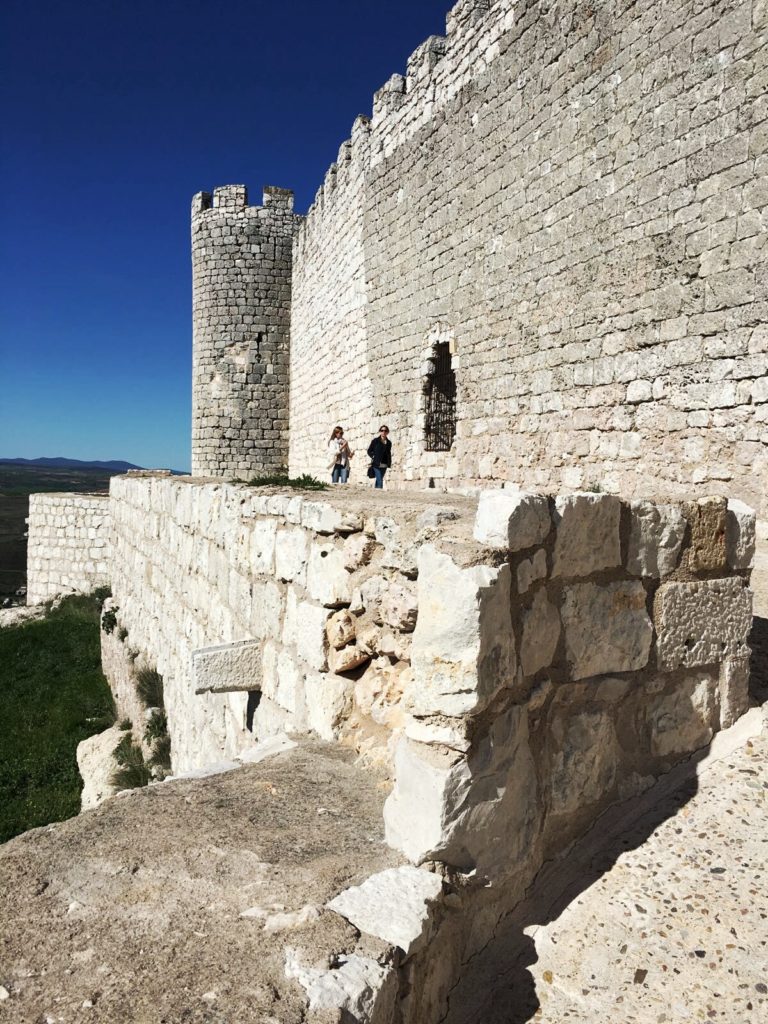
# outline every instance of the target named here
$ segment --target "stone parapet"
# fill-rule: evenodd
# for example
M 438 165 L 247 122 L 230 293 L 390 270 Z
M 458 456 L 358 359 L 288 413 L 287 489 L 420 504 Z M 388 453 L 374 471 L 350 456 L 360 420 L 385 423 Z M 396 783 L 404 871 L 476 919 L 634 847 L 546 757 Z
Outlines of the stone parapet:
M 107 496 L 72 493 L 40 493 L 30 495 L 28 526 L 27 585 L 27 604 L 32 605 L 41 604 L 61 594 L 84 593 L 109 584 L 108 563 L 110 544 L 109 521 L 109 500 Z

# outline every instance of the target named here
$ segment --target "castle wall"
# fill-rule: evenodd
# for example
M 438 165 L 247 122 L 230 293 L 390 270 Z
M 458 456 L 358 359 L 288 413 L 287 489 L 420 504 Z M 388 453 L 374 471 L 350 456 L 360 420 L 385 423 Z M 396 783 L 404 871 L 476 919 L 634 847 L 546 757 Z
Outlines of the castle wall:
M 397 466 L 391 482 L 514 480 L 534 488 L 565 489 L 593 485 L 624 494 L 719 492 L 740 496 L 768 517 L 766 263 L 766 6 L 749 2 L 613 2 L 597 5 L 464 1 L 450 12 L 446 39 L 433 38 L 413 53 L 405 79 L 395 75 L 376 96 L 370 129 L 353 133 L 348 157 L 355 174 L 331 173 L 296 237 L 293 273 L 304 283 L 292 302 L 292 405 L 302 424 L 353 423 L 353 446 L 367 440 L 364 410 L 345 415 L 341 394 L 372 394 L 368 432 L 384 419 L 391 426 Z M 458 384 L 457 435 L 451 452 L 424 452 L 423 389 L 426 359 L 435 340 L 451 343 Z M 335 359 L 319 363 L 311 389 L 299 386 L 309 340 L 322 322 L 331 325 Z M 352 332 L 341 328 L 337 311 L 349 305 L 346 264 L 364 284 L 365 303 Z M 302 439 L 291 443 L 291 471 L 324 474 L 322 453 Z M 355 386 L 335 384 L 336 356 Z
M 109 585 L 108 562 L 110 543 L 109 500 L 107 496 L 70 493 L 30 494 L 28 526 L 27 585 L 27 604 L 32 605 L 41 604 L 61 594 L 90 592 L 98 587 Z
M 291 292 L 291 242 L 297 219 L 292 210 L 293 194 L 283 189 L 266 188 L 263 207 L 249 206 L 245 186 L 228 186 L 194 196 L 192 206 L 193 342 L 192 470 L 195 474 L 229 478 L 281 471 L 287 466 L 289 342 L 289 315 Z

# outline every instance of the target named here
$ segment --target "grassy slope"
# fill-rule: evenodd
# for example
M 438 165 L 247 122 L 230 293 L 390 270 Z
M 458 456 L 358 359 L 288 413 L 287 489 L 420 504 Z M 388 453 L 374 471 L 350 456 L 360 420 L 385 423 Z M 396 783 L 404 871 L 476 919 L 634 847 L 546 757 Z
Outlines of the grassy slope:
M 79 811 L 81 784 L 75 757 L 77 743 L 112 724 L 114 717 L 112 697 L 100 666 L 99 635 L 99 600 L 92 596 L 68 598 L 45 619 L 0 631 L 0 697 L 4 714 L 0 736 L 0 843 L 29 828 L 70 817 Z

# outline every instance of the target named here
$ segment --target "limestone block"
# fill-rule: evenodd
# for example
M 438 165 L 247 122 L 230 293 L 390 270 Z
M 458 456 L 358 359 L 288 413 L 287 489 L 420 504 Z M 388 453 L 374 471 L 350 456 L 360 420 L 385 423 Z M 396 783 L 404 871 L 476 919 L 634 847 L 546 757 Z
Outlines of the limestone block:
M 608 584 L 583 583 L 570 586 L 566 589 L 561 615 L 565 631 L 566 657 L 571 667 L 571 678 L 575 680 L 609 673 L 635 671 L 645 666 L 648 661 L 653 630 L 646 608 L 646 595 L 642 583 L 625 581 Z
M 374 622 L 382 624 L 381 611 L 381 603 L 390 583 L 384 576 L 374 575 L 365 580 L 360 587 L 360 596 L 363 609 L 371 616 Z
M 610 791 L 616 779 L 619 756 L 619 746 L 610 712 L 604 709 L 576 712 L 571 708 L 566 708 L 554 715 L 550 728 L 550 740 L 553 749 L 550 786 L 552 812 L 556 814 L 571 814 L 600 800 Z
M 437 858 L 461 870 L 476 870 L 493 878 L 516 869 L 532 857 L 539 814 L 536 775 L 528 744 L 527 713 L 518 706 L 495 718 L 487 733 L 478 739 L 468 756 L 449 755 L 436 748 L 401 738 L 395 753 L 395 785 L 384 807 L 386 841 L 416 863 Z
M 420 531 L 425 530 L 435 530 L 439 528 L 443 522 L 452 521 L 458 519 L 458 513 L 456 509 L 439 506 L 428 506 L 419 516 L 417 520 L 417 527 Z
M 260 742 L 277 734 L 288 733 L 295 731 L 292 716 L 268 697 L 263 695 L 254 714 L 254 734 Z
M 353 684 L 350 680 L 332 673 L 324 673 L 309 671 L 305 679 L 305 695 L 308 727 L 324 740 L 331 741 L 338 737 L 339 729 L 350 712 L 352 703 Z
M 417 715 L 445 714 L 453 716 L 480 712 L 501 688 L 512 683 L 517 667 L 514 638 L 511 625 L 510 594 L 511 573 L 508 563 L 497 567 L 482 565 L 461 569 L 450 558 L 431 545 L 423 545 L 419 555 L 418 602 L 419 611 L 412 647 L 412 663 L 414 671 L 413 693 L 410 698 L 412 711 Z
M 726 522 L 727 502 L 725 498 L 703 498 L 698 501 L 685 503 L 683 509 L 690 527 L 690 541 L 683 555 L 683 565 L 692 572 L 713 571 L 724 571 L 726 567 Z
M 94 808 L 117 791 L 117 787 L 112 785 L 111 779 L 117 768 L 117 764 L 113 757 L 114 751 L 124 734 L 116 725 L 77 744 L 76 754 L 78 769 L 83 780 L 83 789 L 81 795 L 81 810 Z
M 301 525 L 307 529 L 319 534 L 332 534 L 336 533 L 345 534 L 362 530 L 363 522 L 360 514 L 351 510 L 337 508 L 327 503 L 304 500 L 301 511 Z
M 517 569 L 517 578 L 518 594 L 524 594 L 529 590 L 532 584 L 540 579 L 545 578 L 547 574 L 547 557 L 545 549 L 539 549 L 531 558 L 522 560 Z
M 706 745 L 711 739 L 718 722 L 717 680 L 706 674 L 698 673 L 676 684 L 672 693 L 660 695 L 650 700 L 646 712 L 646 720 L 650 735 L 651 751 L 654 756 L 660 757 L 694 751 Z
M 286 733 L 278 733 L 252 746 L 238 752 L 235 759 L 245 764 L 255 764 L 296 747 L 297 743 L 289 738 Z
M 326 667 L 326 628 L 330 612 L 322 606 L 309 601 L 301 600 L 293 588 L 288 591 L 285 617 L 282 633 L 283 645 L 295 647 L 300 658 L 313 668 L 321 670 Z
M 389 568 L 395 568 L 410 578 L 415 578 L 417 571 L 418 546 L 404 542 L 402 538 L 402 532 L 395 520 L 389 517 L 378 516 L 374 518 L 373 528 L 376 542 L 382 546 L 382 566 Z
M 363 566 L 368 564 L 375 549 L 376 545 L 374 540 L 363 533 L 354 533 L 345 539 L 343 547 L 345 568 L 352 573 Z
M 753 565 L 756 545 L 756 513 L 751 507 L 736 499 L 730 498 L 727 503 L 726 524 L 726 554 L 728 566 L 734 570 L 746 570 L 751 569 Z
M 676 568 L 687 525 L 687 521 L 679 507 L 672 505 L 658 505 L 648 501 L 631 501 L 630 530 L 627 564 L 628 572 L 641 576 L 657 578 L 670 574 Z
M 523 672 L 527 676 L 533 675 L 541 669 L 550 665 L 555 654 L 561 631 L 560 617 L 557 608 L 549 601 L 545 587 L 537 591 L 530 609 L 524 613 L 522 618 L 523 630 L 520 652 L 520 660 Z
M 277 532 L 275 546 L 275 573 L 278 578 L 287 581 L 294 581 L 303 585 L 306 578 L 306 569 L 309 546 L 307 532 L 299 527 L 290 529 L 281 529 Z
M 467 719 L 448 718 L 441 716 L 434 716 L 427 718 L 419 718 L 408 714 L 405 720 L 404 732 L 407 737 L 420 743 L 430 743 L 442 745 L 458 751 L 464 752 L 468 751 L 471 744 L 468 727 L 469 723 Z
M 343 551 L 331 542 L 314 541 L 311 546 L 307 571 L 307 590 L 313 599 L 328 607 L 337 607 L 351 602 L 351 577 L 345 568 Z
M 337 965 L 330 969 L 305 965 L 296 950 L 286 946 L 285 955 L 285 976 L 297 981 L 305 991 L 311 1012 L 333 1011 L 335 1015 L 323 1019 L 342 1021 L 349 1024 L 393 1024 L 398 991 L 397 974 L 391 965 L 383 966 L 373 959 L 352 954 L 337 957 Z
M 328 908 L 346 918 L 359 930 L 400 948 L 408 956 L 415 952 L 427 942 L 430 936 L 431 905 L 441 897 L 443 885 L 441 878 L 433 872 L 407 865 L 397 868 L 387 869 L 370 876 L 360 885 L 348 888 L 326 904 Z
M 481 491 L 473 531 L 474 539 L 488 547 L 508 550 L 515 552 L 542 543 L 550 531 L 551 523 L 548 500 L 540 495 L 511 491 L 506 489 Z
M 210 646 L 191 651 L 191 670 L 194 693 L 198 694 L 256 690 L 261 688 L 262 680 L 262 642 L 258 640 L 249 639 L 227 644 Z
M 730 728 L 749 708 L 749 695 L 750 661 L 748 656 L 737 658 L 728 658 L 721 663 L 719 677 L 720 707 L 720 729 Z
M 556 498 L 554 517 L 557 529 L 552 575 L 567 577 L 585 576 L 597 571 L 618 566 L 621 560 L 619 528 L 622 501 L 612 495 L 591 493 L 577 493 Z
M 657 633 L 657 663 L 659 668 L 666 671 L 682 667 L 691 667 L 718 663 L 726 659 L 748 656 L 746 643 L 751 624 L 751 594 L 741 577 L 727 578 L 686 583 L 670 582 L 660 586 L 654 601 L 654 621 Z
M 265 693 L 292 716 L 294 729 L 301 727 L 303 721 L 304 705 L 304 673 L 302 668 L 291 652 L 283 648 L 277 654 L 276 683 L 272 692 L 267 692 L 265 683 Z
M 277 522 L 273 519 L 257 519 L 252 523 L 250 531 L 250 540 L 249 561 L 251 571 L 256 574 L 269 574 L 273 569 L 277 528 Z
M 404 632 L 412 632 L 416 626 L 418 608 L 416 594 L 413 588 L 408 587 L 395 583 L 391 583 L 384 592 L 380 605 L 382 622 Z
M 251 604 L 249 618 L 249 627 L 256 636 L 262 638 L 279 638 L 281 633 L 284 605 L 284 595 L 279 584 L 271 580 L 255 581 L 251 587 Z
M 369 652 L 355 644 L 350 644 L 340 649 L 331 649 L 328 657 L 329 667 L 332 672 L 341 673 L 353 670 L 369 661 L 371 656 Z
M 356 619 L 346 608 L 331 615 L 326 624 L 326 633 L 329 644 L 332 648 L 338 650 L 355 639 L 356 631 Z
M 404 664 L 392 666 L 386 658 L 378 658 L 369 665 L 354 687 L 355 704 L 361 713 L 370 717 L 379 724 L 392 728 L 400 727 L 405 717 L 401 707 L 405 690 L 412 682 L 412 669 Z

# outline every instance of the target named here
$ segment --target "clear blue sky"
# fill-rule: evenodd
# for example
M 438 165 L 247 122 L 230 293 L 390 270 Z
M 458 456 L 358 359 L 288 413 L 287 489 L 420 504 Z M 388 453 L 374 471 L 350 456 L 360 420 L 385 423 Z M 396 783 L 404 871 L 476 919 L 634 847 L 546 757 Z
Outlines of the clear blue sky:
M 282 2 L 173 0 L 4 0 L 0 15 L 0 84 L 3 112 L 0 175 L 0 457 L 64 456 L 85 459 L 124 459 L 142 465 L 189 469 L 191 338 L 189 207 L 193 193 L 222 184 L 244 182 L 257 202 L 264 183 L 294 188 L 297 210 L 304 213 L 358 113 L 370 114 L 372 94 L 394 71 L 404 72 L 408 55 L 427 35 L 444 33 L 444 16 L 452 0 L 286 0 Z

